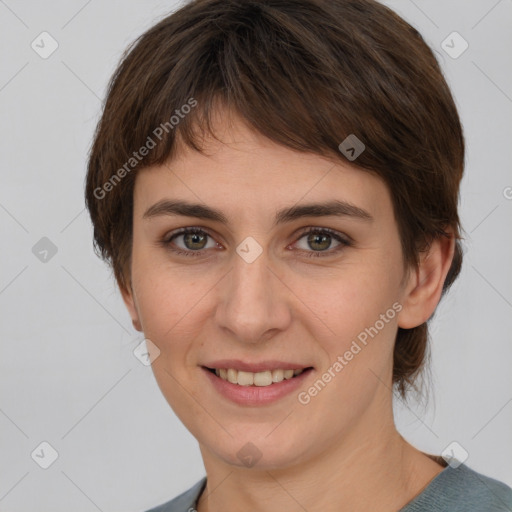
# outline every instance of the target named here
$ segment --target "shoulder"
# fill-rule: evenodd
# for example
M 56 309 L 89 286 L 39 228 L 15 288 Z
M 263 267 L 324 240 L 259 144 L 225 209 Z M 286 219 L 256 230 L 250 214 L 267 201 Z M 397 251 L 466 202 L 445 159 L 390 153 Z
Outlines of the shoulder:
M 485 510 L 487 512 L 510 512 L 512 508 L 512 489 L 504 483 L 480 473 L 463 464 L 455 468 L 448 466 L 432 480 L 420 495 L 419 495 L 399 512 L 420 512 L 434 510 L 441 512 L 473 512 Z
M 484 509 L 490 511 L 508 511 L 512 510 L 512 489 L 504 483 L 475 471 L 464 464 L 455 469 L 450 468 L 452 475 L 452 480 L 456 491 L 455 495 L 461 499 L 465 499 L 464 505 L 464 510 L 479 510 Z M 459 471 L 458 475 L 454 474 Z
M 195 512 L 196 503 L 206 483 L 206 477 L 204 477 L 189 489 L 183 493 L 171 500 L 145 512 Z

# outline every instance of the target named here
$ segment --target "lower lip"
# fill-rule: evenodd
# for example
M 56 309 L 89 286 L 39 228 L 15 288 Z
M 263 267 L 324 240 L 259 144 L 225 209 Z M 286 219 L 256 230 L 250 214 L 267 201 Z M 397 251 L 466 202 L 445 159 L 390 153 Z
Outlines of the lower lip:
M 304 382 L 313 370 L 312 368 L 305 370 L 299 375 L 268 386 L 243 386 L 231 383 L 216 376 L 216 374 L 203 367 L 201 369 L 206 375 L 216 390 L 224 397 L 240 405 L 257 406 L 273 403 L 297 390 Z

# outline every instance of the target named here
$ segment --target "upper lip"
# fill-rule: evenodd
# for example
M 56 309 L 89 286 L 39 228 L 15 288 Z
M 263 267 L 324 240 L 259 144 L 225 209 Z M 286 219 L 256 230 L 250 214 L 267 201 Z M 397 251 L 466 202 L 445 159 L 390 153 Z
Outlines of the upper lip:
M 286 370 L 305 369 L 311 367 L 311 365 L 306 365 L 299 363 L 295 363 L 273 360 L 269 360 L 257 362 L 247 362 L 236 359 L 226 359 L 222 360 L 218 360 L 206 363 L 202 366 L 212 369 L 235 369 L 255 373 L 267 370 L 274 370 L 281 369 Z

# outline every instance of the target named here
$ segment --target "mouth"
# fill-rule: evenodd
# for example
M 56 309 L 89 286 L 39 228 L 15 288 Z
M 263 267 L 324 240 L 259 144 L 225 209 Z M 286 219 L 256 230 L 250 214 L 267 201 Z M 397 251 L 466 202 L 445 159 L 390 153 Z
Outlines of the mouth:
M 296 361 L 285 361 L 276 359 L 270 360 L 250 361 L 239 359 L 221 359 L 202 362 L 199 367 L 216 394 L 239 406 L 248 407 L 260 407 L 270 405 L 279 401 L 287 399 L 300 389 L 306 387 L 308 382 L 314 377 L 315 367 Z
M 222 380 L 238 386 L 249 387 L 267 387 L 275 385 L 287 380 L 292 380 L 314 369 L 310 367 L 291 369 L 271 369 L 255 372 L 246 371 L 233 368 L 212 368 L 203 366 L 203 368 Z

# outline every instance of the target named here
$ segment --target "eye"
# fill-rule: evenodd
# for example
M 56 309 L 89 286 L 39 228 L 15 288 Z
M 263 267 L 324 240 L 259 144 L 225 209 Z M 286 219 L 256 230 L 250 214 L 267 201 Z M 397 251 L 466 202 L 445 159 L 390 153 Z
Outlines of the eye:
M 338 253 L 346 247 L 352 245 L 351 239 L 347 236 L 327 228 L 307 228 L 308 230 L 302 233 L 302 235 L 296 243 L 305 238 L 305 248 L 299 249 L 306 252 L 308 257 L 320 257 L 331 256 Z M 339 243 L 334 249 L 331 249 L 333 239 Z M 312 247 L 313 251 L 307 250 Z
M 187 256 L 204 256 L 204 252 L 209 249 L 222 247 L 219 243 L 215 242 L 209 233 L 198 227 L 183 228 L 172 233 L 159 242 L 159 244 L 177 254 Z M 305 239 L 304 246 L 298 249 L 300 251 L 306 253 L 307 257 L 321 257 L 330 256 L 339 252 L 348 246 L 352 246 L 352 240 L 347 236 L 328 228 L 316 228 L 307 228 L 301 235 L 295 244 L 297 244 L 303 239 Z M 334 239 L 338 244 L 333 250 L 331 247 Z M 175 241 L 181 239 L 181 245 Z M 208 238 L 212 239 L 208 246 Z
M 161 241 L 162 245 L 179 255 L 192 256 L 199 256 L 203 255 L 203 251 L 210 248 L 219 247 L 218 243 L 214 242 L 208 248 L 207 238 L 213 238 L 205 231 L 196 227 L 189 228 L 183 228 Z M 178 245 L 178 249 L 172 246 L 176 244 L 175 240 L 179 240 L 181 237 L 184 246 Z

